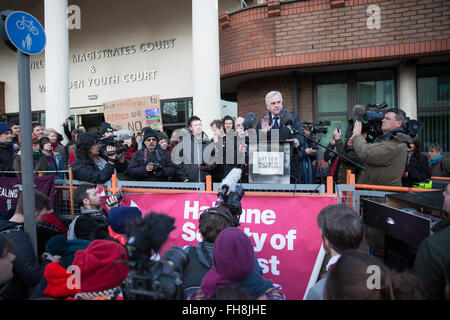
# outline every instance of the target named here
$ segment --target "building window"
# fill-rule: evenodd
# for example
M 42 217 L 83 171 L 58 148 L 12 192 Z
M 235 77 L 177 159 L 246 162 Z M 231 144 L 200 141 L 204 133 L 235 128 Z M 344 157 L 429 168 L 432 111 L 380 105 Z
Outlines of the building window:
M 450 151 L 450 143 L 449 139 L 450 133 L 450 65 L 421 66 L 417 66 L 417 90 L 418 112 L 418 120 L 424 122 L 424 127 L 420 135 L 424 152 L 427 146 L 433 143 L 437 143 L 443 147 L 446 152 Z
M 192 116 L 193 110 L 192 98 L 182 98 L 180 99 L 161 100 L 162 119 L 164 131 L 168 134 L 170 139 L 171 133 L 176 129 L 186 127 L 188 119 Z
M 396 76 L 395 71 L 391 69 L 384 69 L 380 70 L 356 71 L 350 71 L 343 73 L 334 73 L 318 74 L 314 75 L 314 105 L 315 115 L 314 119 L 317 121 L 330 121 L 330 125 L 327 134 L 322 136 L 320 142 L 327 145 L 332 136 L 334 130 L 338 125 L 341 127 L 342 137 L 345 140 L 347 133 L 348 120 L 352 118 L 353 106 L 357 104 L 361 105 L 386 103 L 389 109 L 393 108 L 397 109 L 396 86 L 395 80 Z
M 389 70 L 387 71 L 365 72 L 358 72 L 356 85 L 357 95 L 357 104 L 363 105 L 372 104 L 377 104 L 386 103 L 389 108 L 396 108 L 395 91 L 393 76 L 393 71 Z
M 45 111 L 33 111 L 32 114 L 32 122 L 39 122 L 45 129 Z M 8 123 L 10 121 L 15 120 L 19 121 L 19 113 L 13 113 L 7 115 L 7 119 Z

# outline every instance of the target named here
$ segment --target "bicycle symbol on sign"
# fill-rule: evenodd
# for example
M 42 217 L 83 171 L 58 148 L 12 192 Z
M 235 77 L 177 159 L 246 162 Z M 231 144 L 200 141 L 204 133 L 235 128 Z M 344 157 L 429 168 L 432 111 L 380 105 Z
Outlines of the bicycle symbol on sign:
M 22 30 L 26 27 L 32 34 L 37 35 L 39 34 L 39 30 L 33 25 L 33 21 L 27 20 L 26 20 L 24 16 L 22 16 L 22 20 L 18 20 L 16 23 L 16 26 L 21 30 Z

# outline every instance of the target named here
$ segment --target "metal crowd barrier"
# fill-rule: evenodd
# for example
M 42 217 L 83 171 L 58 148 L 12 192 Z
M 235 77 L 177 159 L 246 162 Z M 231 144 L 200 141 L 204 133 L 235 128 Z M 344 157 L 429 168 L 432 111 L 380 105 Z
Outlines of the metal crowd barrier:
M 385 195 L 400 192 L 423 192 L 440 190 L 445 188 L 450 182 L 450 178 L 440 177 L 432 177 L 433 182 L 433 186 L 439 186 L 439 189 L 423 189 L 355 184 L 355 176 L 349 169 L 347 172 L 347 184 L 334 185 L 332 177 L 327 177 L 326 184 L 239 184 L 244 188 L 246 195 L 269 196 L 299 196 L 303 195 L 314 196 L 337 196 L 339 203 L 344 203 L 355 211 L 361 213 L 360 203 L 362 199 L 369 199 L 381 202 L 385 202 Z M 120 191 L 125 194 L 165 193 L 165 194 L 176 193 L 205 192 L 216 193 L 220 191 L 221 183 L 212 183 L 211 176 L 207 176 L 206 182 L 156 182 L 119 180 L 115 174 L 110 180 L 102 184 L 106 195 L 110 195 L 115 194 Z M 56 179 L 55 184 L 55 206 L 54 211 L 62 220 L 73 220 L 75 216 L 80 213 L 78 206 L 75 206 L 72 198 L 73 192 L 77 185 L 87 183 L 83 181 L 73 180 L 72 169 L 58 172 L 68 173 L 69 178 L 60 179 Z M 40 175 L 48 172 L 36 172 Z M 16 171 L 10 173 L 21 173 Z

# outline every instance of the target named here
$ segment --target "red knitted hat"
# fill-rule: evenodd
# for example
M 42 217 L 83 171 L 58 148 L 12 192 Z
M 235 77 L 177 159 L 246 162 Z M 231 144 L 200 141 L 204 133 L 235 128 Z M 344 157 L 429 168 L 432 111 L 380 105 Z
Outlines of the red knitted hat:
M 126 278 L 129 271 L 127 266 L 128 260 L 126 250 L 123 246 L 113 241 L 107 240 L 95 240 L 84 250 L 80 250 L 75 253 L 75 258 L 72 264 L 80 267 L 81 285 L 81 292 L 91 292 L 107 290 L 119 286 Z
M 48 296 L 54 297 L 56 298 L 69 296 L 73 296 L 80 292 L 80 290 L 75 288 L 71 289 L 69 288 L 67 282 L 72 273 L 68 273 L 66 269 L 60 265 L 60 262 L 54 262 L 47 265 L 44 271 L 44 276 L 48 283 L 46 288 L 43 293 Z

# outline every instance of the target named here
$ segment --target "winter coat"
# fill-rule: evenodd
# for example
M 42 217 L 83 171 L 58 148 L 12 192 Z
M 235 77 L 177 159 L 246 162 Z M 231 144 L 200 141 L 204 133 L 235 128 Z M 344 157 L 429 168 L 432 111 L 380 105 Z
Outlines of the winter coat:
M 187 180 L 190 182 L 206 182 L 206 175 L 213 175 L 217 168 L 217 164 L 214 162 L 208 165 L 210 166 L 209 170 L 200 170 L 200 165 L 206 162 L 203 157 L 205 149 L 212 143 L 211 140 L 207 139 L 198 140 L 192 134 L 191 136 L 187 136 L 182 140 L 181 145 L 182 149 L 176 157 L 178 156 L 182 157 L 182 161 L 183 163 L 178 166 L 179 170 L 177 172 L 178 180 L 183 181 Z M 176 149 L 172 150 L 172 153 L 179 151 L 178 144 Z
M 119 172 L 124 172 L 127 168 L 127 162 L 121 163 L 117 160 L 114 161 L 116 165 L 111 165 L 108 161 L 105 165 L 103 169 L 99 169 L 99 168 L 92 158 L 88 156 L 86 157 L 82 156 L 80 153 L 76 153 L 76 159 L 72 166 L 73 167 L 74 179 L 89 182 L 95 184 L 102 184 L 108 181 L 111 177 L 115 168 Z
M 209 271 L 212 267 L 212 263 L 213 249 L 214 243 L 209 242 L 201 242 L 195 247 L 187 247 L 186 249 L 188 257 L 188 263 L 183 272 L 183 284 L 185 296 L 186 297 L 195 292 L 200 288 L 200 285 L 204 277 Z M 202 246 L 204 247 L 202 250 Z
M 406 166 L 407 144 L 411 142 L 411 137 L 399 130 L 389 132 L 384 136 L 385 140 L 380 142 L 368 143 L 363 136 L 359 135 L 354 136 L 352 140 L 352 145 L 357 155 L 363 162 L 367 169 L 361 171 L 357 184 L 364 184 L 394 186 L 402 186 L 401 179 Z
M 13 160 L 13 167 L 14 171 L 21 171 L 21 152 L 20 150 L 14 155 Z M 39 153 L 33 153 L 33 168 L 34 170 L 38 170 L 37 168 L 37 164 L 41 157 L 42 157 L 42 153 L 40 150 Z M 17 173 L 17 176 L 20 177 L 21 175 L 21 173 Z
M 57 143 L 59 144 L 55 147 L 53 149 L 54 152 L 59 154 L 61 157 L 63 163 L 63 167 L 66 168 L 68 161 L 68 152 L 66 147 L 60 143 Z M 52 146 L 53 148 L 53 145 Z
M 425 181 L 431 177 L 431 172 L 427 156 L 419 152 L 412 152 L 412 153 L 407 161 L 407 163 L 404 177 L 402 180 L 402 184 L 405 186 L 410 187 L 414 184 L 420 183 Z
M 448 267 L 450 263 L 450 226 L 447 227 L 423 240 L 418 249 L 415 262 L 413 269 L 413 273 L 420 278 L 424 286 L 426 299 L 440 299 L 445 300 L 445 289 L 448 273 Z
M 175 174 L 175 167 L 171 159 L 170 153 L 162 149 L 158 144 L 154 152 L 149 152 L 144 146 L 133 155 L 130 162 L 128 170 L 128 176 L 133 179 L 139 180 L 152 181 L 166 181 Z M 158 176 L 151 172 L 146 172 L 146 165 L 149 163 L 159 163 L 163 170 L 163 176 Z
M 29 289 L 39 283 L 39 282 L 43 276 L 44 267 L 36 256 L 33 249 L 30 239 L 23 229 L 23 223 L 17 223 L 0 219 L 0 233 L 4 234 L 7 238 L 17 246 L 14 253 L 16 257 L 13 263 L 13 270 L 14 276 L 9 285 L 1 295 L 6 299 L 27 299 Z
M 35 166 L 34 169 L 38 171 L 62 171 L 66 168 L 64 168 L 64 163 L 62 157 L 59 153 L 53 152 L 53 157 L 49 156 L 51 155 L 42 154 Z M 64 172 L 60 172 L 56 174 L 58 179 L 64 179 Z M 50 175 L 54 173 L 52 173 L 43 173 L 43 175 Z
M 431 166 L 431 176 L 442 177 L 450 177 L 450 159 L 443 157 L 438 161 L 438 162 L 432 165 Z

